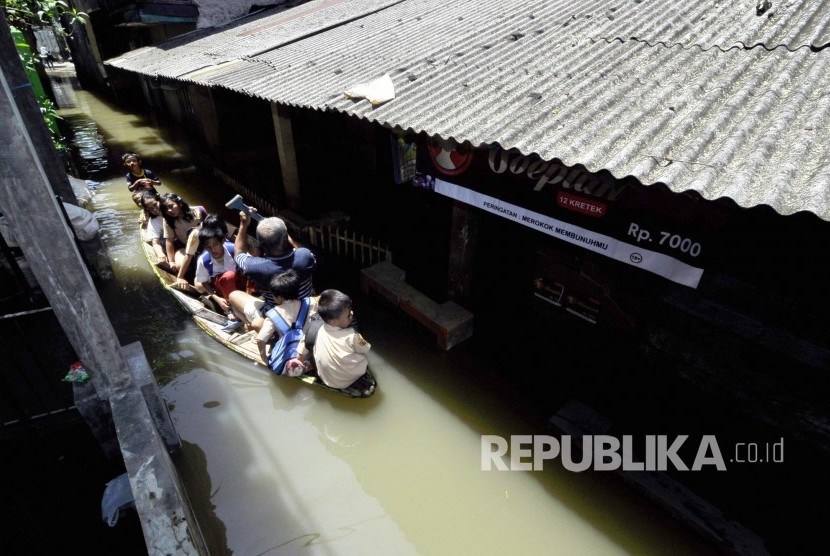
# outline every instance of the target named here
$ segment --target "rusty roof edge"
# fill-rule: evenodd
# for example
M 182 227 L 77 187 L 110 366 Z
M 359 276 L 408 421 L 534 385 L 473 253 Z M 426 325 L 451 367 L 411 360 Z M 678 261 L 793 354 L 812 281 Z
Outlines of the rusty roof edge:
M 697 42 L 687 43 L 677 41 L 669 42 L 658 40 L 653 42 L 647 39 L 634 36 L 630 37 L 616 36 L 609 37 L 596 35 L 588 37 L 590 41 L 604 41 L 608 43 L 616 41 L 623 43 L 631 41 L 636 42 L 652 47 L 662 47 L 669 48 L 678 47 L 686 50 L 696 48 L 703 52 L 715 49 L 725 52 L 736 49 L 743 50 L 763 49 L 770 53 L 778 49 L 783 49 L 792 53 L 802 49 L 808 49 L 813 52 L 818 52 L 826 49 L 830 47 L 830 43 L 815 45 L 811 43 L 801 43 L 795 46 L 791 46 L 787 44 L 781 43 L 770 46 L 764 43 L 760 42 L 752 44 L 746 44 L 742 41 L 737 41 L 728 46 L 723 46 L 719 44 L 706 45 Z

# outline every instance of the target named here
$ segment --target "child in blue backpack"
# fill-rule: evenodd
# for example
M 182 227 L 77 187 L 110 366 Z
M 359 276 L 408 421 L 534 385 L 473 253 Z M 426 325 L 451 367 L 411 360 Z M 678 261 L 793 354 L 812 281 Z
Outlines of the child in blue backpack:
M 200 292 L 206 294 L 211 301 L 227 314 L 230 310 L 227 300 L 231 292 L 237 289 L 244 289 L 245 279 L 243 275 L 237 272 L 234 257 L 234 244 L 227 239 L 227 226 L 222 218 L 211 214 L 206 217 L 198 234 L 199 243 L 204 250 L 197 258 L 194 282 L 194 287 Z
M 275 301 L 275 307 L 267 312 L 262 326 L 257 336 L 257 345 L 261 356 L 264 363 L 268 363 L 271 349 L 271 341 L 279 330 L 281 324 L 290 328 L 296 324 L 299 316 L 304 316 L 299 328 L 307 328 L 309 321 L 309 316 L 316 312 L 316 299 L 309 297 L 300 299 L 301 281 L 298 273 L 293 268 L 274 275 L 270 282 L 270 289 Z M 282 374 L 282 369 L 271 369 Z

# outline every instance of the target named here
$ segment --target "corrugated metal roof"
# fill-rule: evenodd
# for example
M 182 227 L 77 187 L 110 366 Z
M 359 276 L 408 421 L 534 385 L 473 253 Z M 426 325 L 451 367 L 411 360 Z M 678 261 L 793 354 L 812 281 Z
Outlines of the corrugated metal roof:
M 717 48 L 721 49 L 762 47 L 769 50 L 780 47 L 793 50 L 803 47 L 822 48 L 830 43 L 830 15 L 825 2 L 783 1 L 772 1 L 767 9 L 756 9 L 765 2 L 723 0 L 704 2 L 690 2 L 683 6 L 667 1 L 652 2 L 635 0 L 612 6 L 598 7 L 595 12 L 573 14 L 571 21 L 578 26 L 581 22 L 586 28 L 597 27 L 600 31 L 587 30 L 591 37 L 617 38 L 625 40 L 633 38 L 652 44 L 698 46 L 704 49 Z
M 403 0 L 316 0 L 284 11 L 270 11 L 239 19 L 224 25 L 192 32 L 150 47 L 143 47 L 107 61 L 109 65 L 152 76 L 162 76 L 175 79 L 196 71 L 235 60 L 252 57 L 264 52 L 365 16 L 381 9 L 400 3 Z
M 630 1 L 613 8 L 600 1 L 488 0 L 408 0 L 392 2 L 353 1 L 311 2 L 283 13 L 254 18 L 194 38 L 172 49 L 169 42 L 106 63 L 132 71 L 224 87 L 276 102 L 318 109 L 334 109 L 387 125 L 478 144 L 495 144 L 597 171 L 605 168 L 618 177 L 633 175 L 646 185 L 663 183 L 676 192 L 694 189 L 707 198 L 730 197 L 742 206 L 769 205 L 784 215 L 806 210 L 830 221 L 830 148 L 822 135 L 830 126 L 830 32 L 830 1 L 778 3 L 758 15 L 755 2 L 685 5 L 668 1 Z M 344 99 L 343 90 L 389 72 L 396 87 L 396 99 L 379 107 Z

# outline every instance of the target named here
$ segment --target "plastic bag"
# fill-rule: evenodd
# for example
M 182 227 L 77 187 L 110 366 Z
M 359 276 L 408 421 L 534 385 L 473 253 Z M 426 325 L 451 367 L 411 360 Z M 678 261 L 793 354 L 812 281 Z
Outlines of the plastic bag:
M 94 239 L 98 233 L 99 229 L 99 225 L 93 214 L 89 211 L 85 209 L 71 204 L 63 203 L 73 228 L 79 240 L 84 241 L 88 241 Z
M 81 383 L 89 380 L 89 376 L 85 369 L 80 361 L 77 361 L 71 365 L 69 371 L 62 381 L 67 382 L 76 382 Z
M 120 516 L 121 512 L 130 508 L 135 509 L 135 504 L 127 473 L 124 473 L 107 483 L 102 500 L 102 518 L 107 525 L 111 527 L 115 526 Z
M 70 184 L 80 206 L 85 207 L 92 201 L 93 193 L 89 188 L 89 181 L 76 178 L 68 174 Z

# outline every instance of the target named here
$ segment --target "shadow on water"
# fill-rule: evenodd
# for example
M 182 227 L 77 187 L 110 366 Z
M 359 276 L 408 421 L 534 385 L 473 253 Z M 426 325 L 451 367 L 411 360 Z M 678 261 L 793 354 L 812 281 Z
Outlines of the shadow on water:
M 665 435 L 671 440 L 688 436 L 678 453 L 689 468 L 698 454 L 699 442 L 705 434 L 715 438 L 726 466 L 724 472 L 709 465 L 698 471 L 681 471 L 670 465 L 664 474 L 721 512 L 724 519 L 739 524 L 760 537 L 772 554 L 785 553 L 793 550 L 809 552 L 830 542 L 830 534 L 823 525 L 830 515 L 825 507 L 804 503 L 804 493 L 813 492 L 817 501 L 830 493 L 830 477 L 826 474 L 827 457 L 798 438 L 754 419 L 740 409 L 691 385 L 685 378 L 655 366 L 632 344 L 612 336 L 581 336 L 585 329 L 577 324 L 575 330 L 552 327 L 541 327 L 525 335 L 523 344 L 540 348 L 525 350 L 526 359 L 517 365 L 512 351 L 493 348 L 506 343 L 496 335 L 477 338 L 460 352 L 453 352 L 453 360 L 473 361 L 481 354 L 491 352 L 493 356 L 490 366 L 465 362 L 466 369 L 488 369 L 486 380 L 501 381 L 515 398 L 506 405 L 513 408 L 525 408 L 525 414 L 535 423 L 545 423 L 568 400 L 580 400 L 610 420 L 611 426 L 606 433 L 619 439 L 626 435 L 642 440 L 647 435 Z M 747 445 L 757 448 L 754 457 L 746 453 Z M 773 451 L 780 448 L 779 459 L 771 460 Z M 539 363 L 531 369 L 527 369 L 528 361 Z M 605 474 L 595 473 L 605 479 L 615 480 Z
M 484 335 L 467 341 L 446 352 L 437 347 L 434 335 L 413 321 L 401 318 L 385 300 L 357 296 L 356 305 L 361 307 L 361 322 L 369 338 L 375 339 L 386 364 L 400 373 L 417 388 L 479 435 L 494 435 L 508 438 L 512 435 L 554 435 L 546 421 L 566 401 L 581 394 L 574 384 L 538 375 L 555 371 L 548 362 L 530 370 L 519 341 Z M 603 508 L 625 516 L 634 506 L 638 515 L 666 535 L 682 541 L 692 554 L 716 554 L 718 549 L 705 543 L 683 525 L 667 517 L 662 510 L 637 497 L 613 474 L 597 472 L 571 473 L 556 463 L 547 462 L 543 472 L 532 473 L 541 488 L 548 492 L 552 499 L 562 503 L 610 537 L 625 551 L 631 553 L 660 553 L 667 548 L 655 544 L 645 550 L 641 539 L 621 521 L 610 515 L 597 515 L 597 500 L 602 500 Z M 387 350 L 382 346 L 397 346 Z
M 224 522 L 216 518 L 215 507 L 213 499 L 222 485 L 213 485 L 210 476 L 207 472 L 207 462 L 205 454 L 199 446 L 182 440 L 182 451 L 177 461 L 182 473 L 193 478 L 188 489 L 188 496 L 194 507 L 204 508 L 208 511 L 200 512 L 198 520 L 199 527 L 209 547 L 227 547 L 226 531 Z

